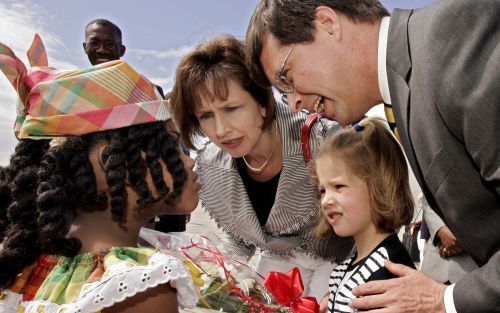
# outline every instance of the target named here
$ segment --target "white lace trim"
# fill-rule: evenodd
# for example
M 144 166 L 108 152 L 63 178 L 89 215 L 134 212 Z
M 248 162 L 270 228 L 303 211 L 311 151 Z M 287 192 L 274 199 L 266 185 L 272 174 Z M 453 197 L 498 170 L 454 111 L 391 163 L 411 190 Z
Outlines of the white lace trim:
M 162 253 L 156 252 L 149 258 L 148 265 L 142 266 L 133 266 L 129 263 L 125 262 L 119 262 L 109 267 L 100 280 L 92 283 L 88 283 L 83 286 L 77 300 L 71 303 L 59 305 L 45 300 L 39 300 L 21 303 L 25 308 L 24 313 L 36 313 L 40 312 L 49 313 L 87 313 L 96 312 L 120 302 L 142 291 L 170 281 L 172 287 L 177 289 L 177 298 L 179 306 L 183 308 L 195 307 L 197 299 L 192 279 L 188 271 L 180 260 Z
M 4 290 L 3 292 L 2 290 L 3 297 L 0 301 L 0 313 L 19 313 L 18 308 L 19 304 L 22 299 L 22 295 L 11 291 L 9 290 Z

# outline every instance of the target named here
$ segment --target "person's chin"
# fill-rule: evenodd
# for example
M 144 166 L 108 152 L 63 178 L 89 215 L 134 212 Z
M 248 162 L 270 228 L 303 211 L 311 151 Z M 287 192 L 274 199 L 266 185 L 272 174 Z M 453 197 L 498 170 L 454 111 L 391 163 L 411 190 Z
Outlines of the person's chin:
M 351 237 L 353 235 L 352 232 L 346 230 L 341 227 L 333 227 L 334 231 L 335 234 L 340 237 Z
M 241 148 L 239 146 L 237 147 L 228 147 L 224 145 L 222 145 L 218 147 L 220 148 L 226 152 L 233 158 L 240 158 L 244 156 L 249 153 L 243 153 Z
M 333 101 L 325 98 L 323 98 L 322 109 L 320 113 L 326 118 L 339 122 L 338 120 L 338 116 L 337 116 Z
M 103 59 L 98 59 L 96 63 L 99 64 L 100 64 L 112 61 L 111 59 L 105 58 L 101 58 Z
M 184 214 L 189 214 L 193 212 L 197 207 L 199 202 L 199 199 L 198 195 L 195 195 L 190 201 L 188 206 L 186 206 L 186 209 L 181 213 Z

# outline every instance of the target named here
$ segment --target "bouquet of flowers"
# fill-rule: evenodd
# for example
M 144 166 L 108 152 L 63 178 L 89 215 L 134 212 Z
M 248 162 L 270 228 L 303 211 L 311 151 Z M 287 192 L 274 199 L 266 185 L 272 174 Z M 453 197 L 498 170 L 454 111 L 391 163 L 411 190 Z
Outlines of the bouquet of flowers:
M 197 289 L 199 299 L 196 306 L 206 309 L 224 312 L 244 313 L 249 312 L 276 312 L 313 313 L 318 312 L 319 306 L 314 298 L 301 298 L 303 288 L 300 273 L 296 268 L 286 274 L 275 272 L 270 273 L 266 280 L 245 263 L 230 256 L 214 243 L 218 242 L 217 238 L 210 238 L 202 236 L 197 236 L 190 238 L 183 234 L 167 234 L 143 228 L 140 235 L 141 240 L 140 244 L 153 246 L 166 254 L 170 254 L 182 260 L 190 272 Z
M 260 277 L 246 265 L 220 255 L 216 252 L 202 253 L 197 260 L 186 260 L 185 263 L 189 269 L 193 277 L 195 284 L 199 286 L 199 299 L 197 306 L 208 309 L 226 312 L 270 312 L 277 311 L 281 308 L 273 302 L 272 298 L 263 286 Z

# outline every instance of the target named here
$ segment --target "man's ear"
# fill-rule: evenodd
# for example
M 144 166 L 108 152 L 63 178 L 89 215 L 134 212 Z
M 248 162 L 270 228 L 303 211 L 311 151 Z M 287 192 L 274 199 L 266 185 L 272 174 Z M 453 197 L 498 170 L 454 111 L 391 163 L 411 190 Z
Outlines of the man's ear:
M 122 56 L 124 55 L 126 51 L 126 47 L 123 45 L 119 46 L 121 47 L 120 57 L 124 57 Z
M 318 6 L 315 11 L 315 23 L 317 31 L 322 30 L 326 31 L 330 35 L 339 40 L 341 34 L 341 30 L 340 26 L 339 15 L 336 11 L 329 7 L 325 6 Z
M 82 45 L 85 52 L 85 54 L 87 49 L 86 46 L 87 46 L 85 41 L 84 43 L 83 41 L 83 44 Z

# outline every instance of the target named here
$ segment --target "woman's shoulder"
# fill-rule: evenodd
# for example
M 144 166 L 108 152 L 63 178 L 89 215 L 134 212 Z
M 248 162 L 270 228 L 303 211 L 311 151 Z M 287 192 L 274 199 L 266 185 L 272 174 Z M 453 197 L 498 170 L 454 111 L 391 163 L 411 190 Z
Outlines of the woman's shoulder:
M 226 152 L 220 148 L 214 143 L 208 140 L 197 152 L 196 161 L 198 167 L 208 166 L 212 166 L 230 169 L 230 168 L 234 168 L 234 161 L 230 154 Z
M 62 257 L 58 264 L 47 276 L 33 300 L 21 302 L 24 312 L 38 312 L 43 306 L 47 310 L 71 312 L 82 310 L 89 312 L 96 312 L 114 305 L 134 296 L 139 293 L 156 287 L 163 284 L 169 283 L 177 289 L 177 299 L 180 306 L 190 307 L 195 305 L 196 297 L 192 280 L 189 272 L 181 261 L 175 257 L 164 254 L 149 248 L 115 247 L 106 252 L 98 253 L 85 253 L 72 258 Z
M 295 112 L 291 112 L 288 106 L 278 101 L 276 104 L 276 118 L 284 143 L 285 148 L 287 148 L 291 154 L 302 154 L 301 146 L 303 127 L 310 116 L 312 115 L 305 111 Z M 313 125 L 311 126 L 309 134 L 310 143 L 312 151 L 316 151 L 324 140 L 342 128 L 337 122 L 325 118 L 319 117 Z

